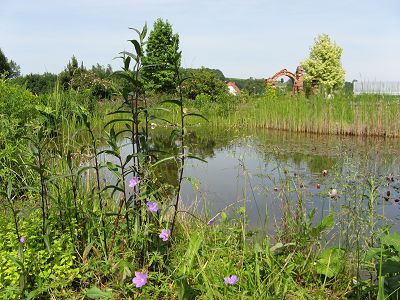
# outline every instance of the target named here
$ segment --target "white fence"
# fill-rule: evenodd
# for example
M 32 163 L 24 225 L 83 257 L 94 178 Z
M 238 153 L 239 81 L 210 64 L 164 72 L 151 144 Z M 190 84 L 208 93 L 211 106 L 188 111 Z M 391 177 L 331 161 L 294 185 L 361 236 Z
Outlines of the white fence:
M 400 82 L 384 82 L 374 81 L 372 82 L 368 81 L 366 82 L 354 82 L 353 85 L 353 93 L 357 95 L 358 94 L 377 94 L 396 95 L 400 95 Z

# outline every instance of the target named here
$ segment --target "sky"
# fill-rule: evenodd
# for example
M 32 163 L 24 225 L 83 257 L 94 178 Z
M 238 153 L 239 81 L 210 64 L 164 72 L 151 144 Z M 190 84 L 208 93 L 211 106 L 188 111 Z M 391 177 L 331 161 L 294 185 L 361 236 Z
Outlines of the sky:
M 151 28 L 157 18 L 168 20 L 180 37 L 180 47 L 183 56 L 182 67 L 197 68 L 203 66 L 221 70 L 226 77 L 243 78 L 267 78 L 283 68 L 293 71 L 308 55 L 315 38 L 320 34 L 327 34 L 343 49 L 342 64 L 346 72 L 346 81 L 363 80 L 400 81 L 400 0 L 336 0 L 332 1 L 316 0 L 248 0 L 244 1 L 234 0 L 112 0 L 0 0 L 0 47 L 8 58 L 20 65 L 22 74 L 51 72 L 58 73 L 63 70 L 73 54 L 88 67 L 97 63 L 104 65 L 111 64 L 115 70 L 121 67 L 121 62 L 115 58 L 121 50 L 131 51 L 131 45 L 127 40 L 137 37 L 129 27 L 142 28 L 145 23 Z

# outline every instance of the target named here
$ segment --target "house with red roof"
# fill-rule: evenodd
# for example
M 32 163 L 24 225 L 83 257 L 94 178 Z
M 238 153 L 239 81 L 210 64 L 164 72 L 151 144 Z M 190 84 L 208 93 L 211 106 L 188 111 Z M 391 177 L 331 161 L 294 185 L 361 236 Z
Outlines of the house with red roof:
M 240 90 L 234 82 L 229 82 L 227 83 L 228 91 L 229 93 L 236 96 L 237 95 L 241 92 Z

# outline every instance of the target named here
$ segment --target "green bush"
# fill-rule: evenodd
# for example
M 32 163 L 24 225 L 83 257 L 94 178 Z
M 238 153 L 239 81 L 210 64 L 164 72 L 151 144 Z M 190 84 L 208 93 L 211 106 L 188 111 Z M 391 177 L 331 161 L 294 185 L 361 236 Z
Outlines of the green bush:
M 80 90 L 80 91 L 84 90 L 89 89 L 95 98 L 101 99 L 110 98 L 113 92 L 113 88 L 111 80 L 99 78 L 94 72 L 90 71 L 83 71 L 72 77 L 70 83 L 70 87 L 76 90 Z
M 79 268 L 75 267 L 75 250 L 70 235 L 53 236 L 45 245 L 43 238 L 37 233 L 41 232 L 39 215 L 37 211 L 27 218 L 20 222 L 20 234 L 25 237 L 26 241 L 23 245 L 19 243 L 18 238 L 15 233 L 11 220 L 2 219 L 0 223 L 3 229 L 0 233 L 0 299 L 20 299 L 21 290 L 30 291 L 29 296 L 35 299 L 41 295 L 48 295 L 50 290 L 54 296 L 65 297 L 63 288 L 70 285 L 75 280 L 80 277 L 79 273 Z M 28 296 L 26 293 L 24 298 Z M 23 286 L 20 285 L 24 282 Z
M 216 101 L 219 96 L 223 96 L 228 95 L 228 90 L 226 84 L 222 81 L 218 79 L 216 73 L 205 68 L 202 68 L 197 70 L 193 70 L 189 75 L 188 73 L 188 77 L 183 83 L 183 91 L 186 97 L 194 101 L 199 95 L 208 95 L 211 101 Z
M 14 79 L 13 81 L 18 84 L 23 85 L 34 94 L 39 95 L 48 93 L 52 92 L 55 87 L 57 80 L 57 75 L 49 73 L 46 73 L 42 74 L 31 74 Z
M 16 159 L 24 154 L 24 149 L 22 137 L 36 128 L 38 124 L 38 112 L 35 107 L 39 103 L 39 99 L 23 87 L 12 83 L 7 80 L 0 79 L 0 165 L 0 184 L 8 174 L 8 170 L 15 164 Z

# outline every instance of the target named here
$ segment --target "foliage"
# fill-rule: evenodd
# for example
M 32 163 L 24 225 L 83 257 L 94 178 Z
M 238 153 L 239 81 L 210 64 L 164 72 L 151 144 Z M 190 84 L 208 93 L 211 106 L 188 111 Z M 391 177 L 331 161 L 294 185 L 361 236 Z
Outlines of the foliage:
M 228 90 L 225 83 L 217 78 L 216 73 L 205 68 L 194 70 L 190 73 L 188 75 L 187 79 L 183 83 L 183 92 L 186 97 L 194 101 L 199 95 L 208 95 L 212 101 L 216 101 L 218 96 L 228 95 Z
M 174 58 L 178 52 L 179 48 L 179 35 L 173 33 L 172 27 L 170 23 L 161 19 L 157 19 L 154 24 L 153 29 L 150 33 L 146 48 L 146 54 L 143 59 L 143 64 L 144 68 L 142 74 L 147 86 L 149 89 L 159 93 L 163 93 L 174 92 L 176 87 L 177 81 L 175 72 L 172 70 L 174 63 Z
M 75 90 L 83 90 L 87 89 L 91 91 L 92 95 L 99 99 L 103 99 L 110 98 L 114 90 L 113 84 L 112 84 L 111 80 L 98 77 L 94 71 L 88 71 L 84 70 L 86 71 L 79 72 L 72 77 L 69 83 L 70 87 Z
M 201 70 L 204 70 L 215 74 L 216 78 L 217 78 L 222 81 L 231 80 L 227 78 L 226 79 L 222 71 L 218 69 L 212 69 L 202 66 L 204 67 L 198 68 L 181 68 L 180 71 L 182 75 L 182 78 L 186 78 L 191 76 L 192 74 L 197 72 Z
M 24 86 L 34 94 L 39 95 L 50 93 L 53 91 L 56 86 L 57 80 L 57 75 L 50 73 L 45 73 L 43 74 L 29 74 L 25 76 L 17 77 L 14 81 L 14 82 Z
M 5 179 L 12 173 L 17 173 L 17 159 L 24 153 L 25 147 L 22 138 L 34 130 L 40 121 L 39 114 L 35 107 L 39 103 L 39 99 L 30 92 L 18 85 L 12 83 L 7 80 L 0 79 L 0 166 L 0 184 L 3 184 Z
M 247 91 L 249 95 L 264 95 L 265 93 L 265 80 L 263 79 L 258 79 L 251 77 L 247 79 L 229 78 L 225 80 L 235 82 L 238 87 L 243 91 Z
M 322 34 L 317 37 L 314 44 L 310 50 L 309 58 L 302 62 L 302 65 L 306 71 L 305 81 L 312 81 L 314 80 L 320 85 L 327 89 L 328 93 L 330 93 L 334 90 L 341 88 L 344 84 L 345 71 L 342 67 L 341 62 L 342 49 L 333 42 L 328 35 Z
M 85 71 L 85 67 L 84 69 L 83 64 L 82 62 L 80 67 L 79 68 L 78 61 L 74 55 L 68 63 L 65 69 L 59 75 L 59 77 L 60 85 L 66 90 L 70 88 L 71 82 L 74 77 L 77 76 L 84 71 Z
M 92 95 L 99 99 L 110 98 L 114 91 L 114 87 L 112 82 L 110 78 L 111 76 L 112 70 L 110 66 L 105 68 L 98 64 L 96 66 L 92 66 L 92 70 L 90 71 L 83 66 L 83 61 L 79 67 L 78 62 L 75 56 L 73 56 L 64 71 L 60 73 L 59 78 L 60 84 L 65 90 L 70 89 L 79 90 L 83 91 L 87 89 L 91 91 Z
M 1 49 L 0 47 L 0 74 L 6 74 L 6 78 L 14 78 L 19 76 L 20 74 L 20 66 L 16 64 L 17 63 L 12 60 L 8 60 L 7 58 Z
M 391 233 L 382 234 L 380 241 L 380 248 L 371 248 L 366 254 L 365 261 L 373 265 L 375 271 L 379 276 L 379 289 L 383 290 L 379 292 L 391 296 L 387 299 L 397 299 L 400 295 L 400 236 L 395 232 Z
M 99 78 L 102 79 L 110 79 L 110 78 L 112 75 L 113 71 L 111 65 L 109 64 L 105 67 L 97 63 L 97 64 L 92 66 L 91 71 L 93 73 Z
M 23 236 L 27 237 L 26 242 L 22 245 L 23 257 L 17 250 L 20 242 L 13 229 L 13 222 L 4 223 L 5 219 L 0 223 L 4 229 L 0 233 L 0 299 L 19 299 L 18 294 L 23 293 L 27 299 L 34 299 L 40 295 L 51 293 L 55 296 L 62 297 L 68 296 L 64 288 L 70 285 L 80 277 L 80 270 L 75 265 L 76 253 L 71 238 L 67 235 L 57 235 L 53 236 L 50 246 L 43 249 L 43 241 L 40 235 L 39 219 L 36 213 L 31 213 L 29 217 L 25 217 L 20 223 L 20 231 Z M 24 277 L 24 285 L 21 292 L 20 279 Z

